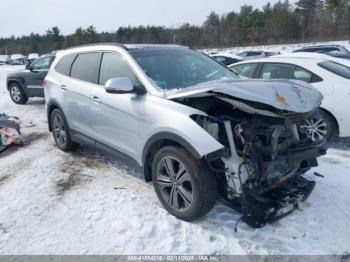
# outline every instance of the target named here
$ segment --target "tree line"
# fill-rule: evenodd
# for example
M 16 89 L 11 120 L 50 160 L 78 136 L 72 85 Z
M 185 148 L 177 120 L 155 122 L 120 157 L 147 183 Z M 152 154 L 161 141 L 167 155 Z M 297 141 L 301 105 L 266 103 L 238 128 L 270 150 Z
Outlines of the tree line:
M 174 43 L 199 48 L 239 46 L 269 44 L 276 44 L 311 41 L 316 41 L 340 39 L 347 39 L 350 34 L 350 0 L 299 0 L 293 5 L 287 0 L 283 0 L 274 4 L 268 3 L 260 9 L 247 5 L 241 6 L 239 11 L 232 11 L 222 15 L 211 12 L 201 26 L 185 23 L 176 29 L 162 26 L 154 26 L 120 27 L 114 32 L 97 32 L 93 25 L 86 28 L 77 28 L 73 34 L 64 36 L 58 27 L 51 28 L 43 35 L 32 33 L 27 36 L 18 37 L 0 38 L 0 54 L 6 53 L 10 54 L 15 53 L 27 54 L 31 52 L 37 52 L 41 54 L 78 45 L 102 42 L 137 43 L 158 43 L 165 44 Z

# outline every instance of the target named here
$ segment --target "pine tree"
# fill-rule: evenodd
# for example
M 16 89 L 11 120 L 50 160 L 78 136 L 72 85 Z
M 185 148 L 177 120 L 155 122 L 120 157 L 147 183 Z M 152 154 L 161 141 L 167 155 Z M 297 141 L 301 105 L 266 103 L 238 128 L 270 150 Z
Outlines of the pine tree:
M 296 9 L 296 13 L 299 15 L 300 19 L 300 23 L 302 30 L 302 41 L 305 41 L 306 38 L 311 24 L 315 16 L 322 10 L 323 6 L 323 2 L 320 0 L 299 0 L 296 4 L 297 8 Z

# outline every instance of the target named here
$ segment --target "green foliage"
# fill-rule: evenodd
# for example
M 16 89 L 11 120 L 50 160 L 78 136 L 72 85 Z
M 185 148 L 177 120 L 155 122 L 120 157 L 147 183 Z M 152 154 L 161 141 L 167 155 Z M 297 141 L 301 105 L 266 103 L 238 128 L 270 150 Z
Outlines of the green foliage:
M 20 53 L 27 54 L 33 52 L 37 52 L 41 54 L 78 45 L 102 42 L 141 43 L 157 43 L 166 44 L 173 43 L 191 46 L 199 48 L 209 47 L 236 46 L 259 44 L 274 44 L 312 40 L 320 40 L 341 37 L 350 36 L 350 0 L 298 0 L 293 6 L 286 0 L 281 0 L 274 4 L 267 3 L 261 10 L 249 5 L 243 5 L 238 12 L 233 11 L 221 16 L 213 11 L 209 14 L 202 26 L 193 25 L 186 23 L 177 28 L 170 28 L 159 26 L 116 27 L 116 32 L 97 32 L 93 25 L 86 28 L 78 27 L 72 35 L 63 36 L 57 26 L 52 28 L 42 35 L 32 33 L 28 36 L 0 38 L 0 54 L 7 53 Z

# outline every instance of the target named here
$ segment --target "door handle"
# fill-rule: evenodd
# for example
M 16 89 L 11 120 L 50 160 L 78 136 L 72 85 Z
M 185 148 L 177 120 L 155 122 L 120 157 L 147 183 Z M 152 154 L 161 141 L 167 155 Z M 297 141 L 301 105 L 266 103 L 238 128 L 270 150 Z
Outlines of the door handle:
M 91 96 L 90 98 L 95 102 L 100 103 L 101 101 L 101 99 L 97 96 Z
M 61 85 L 60 88 L 65 91 L 66 89 L 67 91 L 67 87 L 65 85 Z

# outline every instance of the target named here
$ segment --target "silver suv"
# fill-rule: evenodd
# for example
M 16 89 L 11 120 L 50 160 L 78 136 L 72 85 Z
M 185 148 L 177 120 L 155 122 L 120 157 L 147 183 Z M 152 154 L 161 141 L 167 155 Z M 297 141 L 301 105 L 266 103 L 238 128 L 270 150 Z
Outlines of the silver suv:
M 323 145 L 310 142 L 307 135 L 299 128 L 299 124 L 320 105 L 322 98 L 320 93 L 308 85 L 291 81 L 240 80 L 236 74 L 206 55 L 186 47 L 162 45 L 132 45 L 104 44 L 78 47 L 59 52 L 44 82 L 48 122 L 57 146 L 64 151 L 71 151 L 79 144 L 90 144 L 99 150 L 111 152 L 130 160 L 141 169 L 147 181 L 153 181 L 156 193 L 166 209 L 178 218 L 189 221 L 201 217 L 213 207 L 218 194 L 230 205 L 243 212 L 243 220 L 252 226 L 259 227 L 290 212 L 311 193 L 315 183 L 300 176 L 312 167 L 317 166 L 316 157 L 325 153 Z

